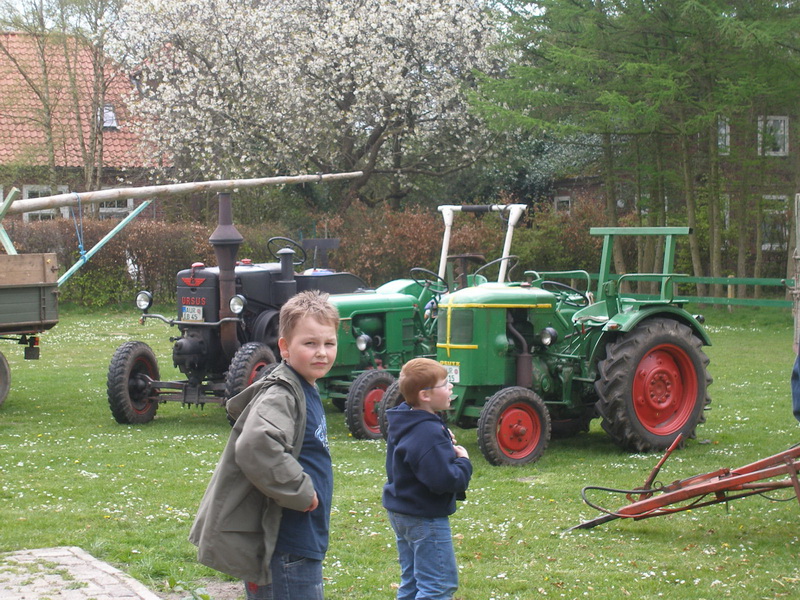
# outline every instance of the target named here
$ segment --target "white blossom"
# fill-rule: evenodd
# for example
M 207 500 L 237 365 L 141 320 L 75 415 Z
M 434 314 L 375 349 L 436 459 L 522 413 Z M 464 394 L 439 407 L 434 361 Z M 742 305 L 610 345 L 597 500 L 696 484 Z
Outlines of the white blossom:
M 270 2 L 229 0 L 141 0 L 126 7 L 115 27 L 116 53 L 141 73 L 142 99 L 136 104 L 149 140 L 175 157 L 176 162 L 221 177 L 256 175 L 299 170 L 334 171 L 363 170 L 368 174 L 403 174 L 436 171 L 471 162 L 484 148 L 485 132 L 467 108 L 465 92 L 474 70 L 491 71 L 496 60 L 491 53 L 497 34 L 483 0 L 279 0 Z

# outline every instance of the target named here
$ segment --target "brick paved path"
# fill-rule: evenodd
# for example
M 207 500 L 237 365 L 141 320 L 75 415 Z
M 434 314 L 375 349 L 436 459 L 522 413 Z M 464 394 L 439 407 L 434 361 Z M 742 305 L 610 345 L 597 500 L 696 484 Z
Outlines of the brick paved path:
M 0 599 L 8 600 L 161 600 L 158 596 L 136 580 L 118 569 L 97 559 L 78 547 L 57 547 L 0 554 Z

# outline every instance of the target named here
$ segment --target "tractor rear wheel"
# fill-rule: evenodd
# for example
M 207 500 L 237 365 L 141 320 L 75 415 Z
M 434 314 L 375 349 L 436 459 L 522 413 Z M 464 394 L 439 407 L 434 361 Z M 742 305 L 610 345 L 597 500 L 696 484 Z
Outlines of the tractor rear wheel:
M 712 380 L 707 371 L 709 360 L 702 350 L 702 342 L 688 326 L 672 319 L 657 318 L 643 321 L 606 348 L 606 358 L 598 363 L 599 378 L 595 384 L 599 399 L 596 406 L 602 419 L 602 427 L 619 446 L 626 450 L 639 452 L 662 451 L 668 448 L 680 433 L 684 440 L 695 437 L 695 426 L 705 421 L 704 411 L 711 401 L 706 391 Z
M 355 380 L 351 386 L 345 404 L 345 416 L 347 425 L 352 435 L 357 439 L 378 439 L 381 435 L 378 419 L 378 410 L 387 389 L 395 380 L 394 376 L 386 370 L 378 369 L 372 369 L 361 373 Z
M 119 424 L 142 424 L 152 421 L 158 408 L 158 390 L 152 387 L 152 381 L 158 381 L 160 377 L 156 357 L 151 348 L 144 342 L 132 341 L 123 344 L 116 351 L 110 364 L 107 379 L 107 394 L 112 415 Z
M 496 466 L 507 465 L 517 466 L 534 462 L 542 456 L 549 443 L 551 431 L 550 418 L 548 411 L 542 399 L 534 392 L 526 388 L 516 386 L 502 389 L 489 398 L 482 410 L 478 422 L 478 444 L 484 456 L 489 463 Z
M 3 404 L 9 392 L 11 380 L 10 373 L 10 368 L 6 358 L 1 352 L 0 355 L 0 407 Z
M 399 381 L 395 381 L 387 389 L 385 393 L 378 409 L 378 417 L 380 432 L 383 439 L 388 439 L 388 421 L 386 415 L 386 411 L 397 406 L 405 401 L 399 389 Z
M 226 400 L 231 398 L 268 373 L 270 367 L 276 364 L 275 356 L 268 345 L 260 342 L 250 342 L 241 346 L 234 355 L 226 375 L 225 390 Z

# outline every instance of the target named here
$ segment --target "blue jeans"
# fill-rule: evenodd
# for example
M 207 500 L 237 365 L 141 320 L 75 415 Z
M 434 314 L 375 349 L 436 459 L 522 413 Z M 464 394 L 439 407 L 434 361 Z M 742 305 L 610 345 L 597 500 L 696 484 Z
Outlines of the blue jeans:
M 458 587 L 458 574 L 448 517 L 428 518 L 411 516 L 387 511 L 390 522 L 395 533 L 401 571 L 401 580 L 397 595 L 397 600 L 450 600 Z
M 791 376 L 791 383 L 792 401 L 793 413 L 796 419 L 800 422 L 800 355 L 799 353 L 794 364 Z
M 322 561 L 308 558 L 293 554 L 275 553 L 272 558 L 270 565 L 272 584 L 261 586 L 245 582 L 246 600 L 323 600 Z

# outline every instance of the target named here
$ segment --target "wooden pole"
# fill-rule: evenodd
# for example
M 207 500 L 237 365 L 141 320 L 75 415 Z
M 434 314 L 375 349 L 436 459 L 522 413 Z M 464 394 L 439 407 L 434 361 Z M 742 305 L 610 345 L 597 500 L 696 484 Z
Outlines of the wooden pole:
M 152 199 L 161 197 L 211 191 L 216 192 L 269 185 L 296 184 L 351 179 L 363 176 L 363 171 L 341 173 L 305 175 L 247 179 L 218 180 L 126 188 L 115 188 L 81 193 L 73 192 L 32 199 L 14 201 L 6 210 L 6 214 L 14 214 L 70 206 L 76 206 L 80 203 L 96 203 L 119 199 Z

